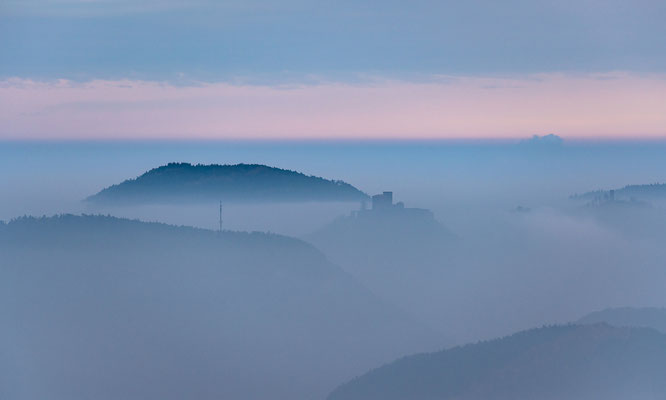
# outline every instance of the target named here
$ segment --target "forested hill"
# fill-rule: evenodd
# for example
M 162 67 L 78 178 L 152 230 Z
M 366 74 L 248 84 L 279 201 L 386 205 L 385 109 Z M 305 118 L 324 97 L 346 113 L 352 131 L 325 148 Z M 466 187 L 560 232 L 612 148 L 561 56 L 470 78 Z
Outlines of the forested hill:
M 151 203 L 178 203 L 205 202 L 222 200 L 228 202 L 281 202 L 322 201 L 359 201 L 369 197 L 350 184 L 337 180 L 330 180 L 319 177 L 309 176 L 299 172 L 256 164 L 216 165 L 194 165 L 187 163 L 170 163 L 151 170 L 134 179 L 129 179 L 121 183 L 106 188 L 85 200 L 95 203 L 120 204 Z
M 652 329 L 618 328 L 603 324 L 583 326 L 572 325 L 547 327 L 522 332 L 502 339 L 474 344 L 434 353 L 411 356 L 374 370 L 340 387 L 329 396 L 329 400 L 429 400 L 433 399 L 480 400 L 500 400 L 517 399 L 550 400 L 556 399 L 595 400 L 649 399 L 666 398 L 666 336 Z
M 440 337 L 416 323 L 408 316 L 380 300 L 323 256 L 316 248 L 300 240 L 274 234 L 213 231 L 99 216 L 64 215 L 40 218 L 25 217 L 0 225 L 0 370 L 0 399 L 201 399 L 322 399 L 334 386 L 378 364 L 384 363 L 401 355 L 426 350 L 423 345 Z
M 666 198 L 666 184 L 662 183 L 655 183 L 651 184 L 642 184 L 630 185 L 614 190 L 615 199 L 629 200 L 632 198 L 643 200 L 644 199 L 659 198 Z M 601 197 L 608 196 L 611 190 L 598 190 L 570 196 L 573 199 L 591 200 L 597 197 Z

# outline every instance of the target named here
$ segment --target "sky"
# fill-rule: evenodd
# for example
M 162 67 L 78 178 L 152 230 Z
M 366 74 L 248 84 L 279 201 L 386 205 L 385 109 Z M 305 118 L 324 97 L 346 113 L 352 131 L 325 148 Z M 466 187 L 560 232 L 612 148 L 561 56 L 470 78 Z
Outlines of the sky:
M 493 1 L 362 1 L 246 0 L 242 1 L 172 0 L 6 0 L 0 4 L 0 139 L 158 139 L 461 138 L 513 138 L 553 132 L 565 138 L 663 138 L 666 134 L 666 4 L 663 0 Z

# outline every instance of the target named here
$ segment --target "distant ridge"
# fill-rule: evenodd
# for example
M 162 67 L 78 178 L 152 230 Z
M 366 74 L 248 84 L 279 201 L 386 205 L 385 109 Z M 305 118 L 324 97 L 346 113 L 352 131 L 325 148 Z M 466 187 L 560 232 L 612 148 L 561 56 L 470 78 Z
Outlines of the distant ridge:
M 86 199 L 90 203 L 115 204 L 167 203 L 190 203 L 214 201 L 220 200 L 229 202 L 358 201 L 368 198 L 366 194 L 349 184 L 339 180 L 330 180 L 314 176 L 308 176 L 299 172 L 257 164 L 211 165 L 180 163 L 170 163 L 149 171 L 134 179 L 129 179 L 119 184 L 113 185 Z
M 518 143 L 523 146 L 540 147 L 559 147 L 563 145 L 564 141 L 560 136 L 551 133 L 543 136 L 535 135 L 528 139 L 523 139 Z
M 648 307 L 640 308 L 626 307 L 620 308 L 611 308 L 591 313 L 583 317 L 576 322 L 578 324 L 587 324 L 606 323 L 613 326 L 620 327 L 636 327 L 651 328 L 666 334 L 666 308 Z
M 666 183 L 653 183 L 651 184 L 640 184 L 628 185 L 618 189 L 614 189 L 615 198 L 620 198 L 626 200 L 633 198 L 643 199 L 656 198 L 666 198 Z M 592 200 L 598 197 L 608 196 L 610 194 L 610 190 L 595 190 L 579 194 L 575 194 L 570 196 L 571 199 L 582 200 Z

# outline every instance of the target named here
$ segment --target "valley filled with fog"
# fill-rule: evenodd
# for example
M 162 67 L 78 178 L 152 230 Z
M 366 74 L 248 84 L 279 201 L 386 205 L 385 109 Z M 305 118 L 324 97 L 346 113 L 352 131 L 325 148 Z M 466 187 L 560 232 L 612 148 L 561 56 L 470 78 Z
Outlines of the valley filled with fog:
M 0 272 L 3 322 L 0 373 L 17 377 L 0 390 L 22 400 L 57 393 L 56 398 L 257 398 L 323 399 L 341 384 L 401 357 L 499 338 L 543 326 L 572 323 L 593 312 L 608 309 L 666 307 L 666 193 L 641 188 L 622 192 L 624 186 L 666 183 L 666 144 L 659 142 L 559 142 L 535 138 L 522 141 L 344 142 L 7 142 L 0 147 Z M 102 190 L 172 162 L 198 164 L 261 164 L 346 183 L 370 196 L 393 192 L 387 207 L 368 197 L 361 200 L 222 199 L 220 233 L 220 200 L 100 204 L 83 200 Z M 616 344 L 627 332 L 591 331 L 531 332 L 540 349 L 551 355 L 553 337 L 582 335 L 581 346 L 594 345 L 599 334 Z M 385 398 L 387 392 L 363 392 L 376 381 L 359 381 L 336 392 L 332 398 Z M 395 366 L 407 374 L 419 374 L 427 363 Z M 464 355 L 455 352 L 437 355 L 441 367 Z M 390 382 L 394 372 L 381 370 L 367 379 Z M 663 349 L 661 337 L 640 333 L 655 348 Z M 70 382 L 81 379 L 89 382 L 78 387 Z M 101 397 L 99 387 L 114 388 Z M 639 362 L 619 355 L 616 360 Z M 496 346 L 515 346 L 510 340 Z

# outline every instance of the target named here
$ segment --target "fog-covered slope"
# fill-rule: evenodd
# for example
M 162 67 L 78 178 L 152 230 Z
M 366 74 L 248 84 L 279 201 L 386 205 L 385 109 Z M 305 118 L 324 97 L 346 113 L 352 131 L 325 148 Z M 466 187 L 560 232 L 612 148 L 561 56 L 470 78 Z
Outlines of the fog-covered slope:
M 446 331 L 450 322 L 440 318 L 442 307 L 440 293 L 452 282 L 451 247 L 455 245 L 456 237 L 444 226 L 436 220 L 428 210 L 414 209 L 398 210 L 394 212 L 383 213 L 370 210 L 352 216 L 340 218 L 305 238 L 324 252 L 329 259 L 350 273 L 373 291 L 388 301 L 398 305 L 422 320 L 437 326 L 442 331 Z
M 379 363 L 427 347 L 434 336 L 402 314 L 379 301 L 309 244 L 287 237 L 258 233 L 216 232 L 97 216 L 69 216 L 46 218 L 21 218 L 0 227 L 0 398 L 17 400 L 28 399 L 211 399 L 322 398 L 337 384 Z
M 501 339 L 469 345 L 439 352 L 406 357 L 372 371 L 338 388 L 329 396 L 329 400 L 426 400 L 438 399 L 475 400 L 520 399 L 543 400 L 569 399 L 582 400 L 661 399 L 666 397 L 666 336 L 652 329 L 618 328 L 603 324 L 584 326 L 556 326 L 526 331 Z
M 422 275 L 418 273 L 431 273 L 447 264 L 447 246 L 455 240 L 455 236 L 441 224 L 426 210 L 413 209 L 423 213 L 396 212 L 392 213 L 379 213 L 370 211 L 338 219 L 305 238 L 323 251 L 331 260 L 356 276 L 378 293 L 390 294 L 395 290 L 394 283 L 403 284 L 408 272 L 415 274 L 414 279 Z M 393 277 L 399 282 L 393 282 Z
M 295 201 L 358 201 L 368 198 L 365 194 L 351 185 L 341 181 L 335 181 L 313 176 L 308 176 L 298 172 L 261 165 L 253 164 L 219 165 L 194 165 L 187 163 L 171 163 L 151 170 L 134 179 L 130 179 L 104 189 L 98 193 L 87 198 L 88 202 L 106 204 L 177 203 L 216 201 L 221 200 L 227 202 L 272 202 Z
M 610 325 L 621 327 L 646 327 L 655 329 L 666 334 L 666 308 L 647 307 L 641 308 L 623 307 L 625 308 L 611 308 L 596 312 L 591 313 L 578 320 L 577 323 L 584 324 L 606 323 Z

